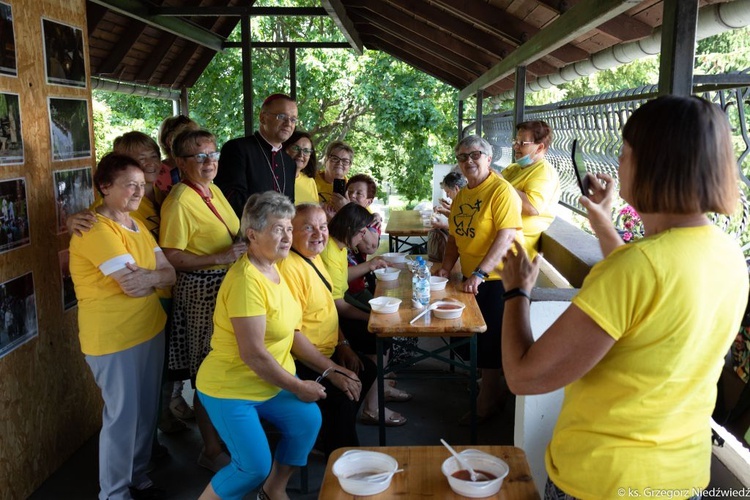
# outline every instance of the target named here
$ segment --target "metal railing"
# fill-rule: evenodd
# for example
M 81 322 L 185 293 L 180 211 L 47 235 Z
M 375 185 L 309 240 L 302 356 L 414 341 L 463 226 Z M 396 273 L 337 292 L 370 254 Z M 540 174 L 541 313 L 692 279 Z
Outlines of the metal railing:
M 619 151 L 622 143 L 621 130 L 625 122 L 642 103 L 657 96 L 658 86 L 652 85 L 563 101 L 542 106 L 526 108 L 526 120 L 545 120 L 554 129 L 554 141 L 546 157 L 558 172 L 561 185 L 561 204 L 580 214 L 585 213 L 577 201 L 580 193 L 573 173 L 570 155 L 573 140 L 577 138 L 582 145 L 587 168 L 591 172 L 606 173 L 617 179 Z M 726 232 L 737 238 L 750 239 L 746 233 L 750 219 L 750 181 L 747 176 L 750 171 L 750 139 L 748 118 L 750 114 L 750 75 L 746 71 L 716 76 L 696 76 L 695 93 L 717 104 L 727 113 L 733 132 L 733 142 L 738 155 L 738 166 L 740 177 L 741 207 L 731 216 L 712 215 L 713 221 Z M 513 162 L 511 143 L 514 136 L 512 111 L 487 115 L 482 120 L 484 136 L 493 146 L 494 164 L 500 169 Z M 464 135 L 475 132 L 474 122 L 464 129 Z

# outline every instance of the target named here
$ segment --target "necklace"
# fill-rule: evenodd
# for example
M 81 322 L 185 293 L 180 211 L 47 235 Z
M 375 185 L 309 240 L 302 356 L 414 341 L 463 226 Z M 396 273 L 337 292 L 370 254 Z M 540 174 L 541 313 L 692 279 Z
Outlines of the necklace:
M 273 166 L 260 141 L 257 136 L 254 136 L 266 161 L 276 188 L 276 191 L 282 194 L 285 194 L 286 182 L 286 172 L 284 162 L 283 153 L 281 157 L 281 162 L 283 177 L 283 190 L 279 183 L 274 172 Z M 281 150 L 278 151 L 281 152 Z
M 103 212 L 100 206 L 98 210 L 97 208 L 97 213 L 113 221 L 122 226 L 122 227 L 131 231 L 138 232 L 138 227 L 133 218 L 128 216 L 128 225 L 118 220 L 114 217 L 108 214 Z

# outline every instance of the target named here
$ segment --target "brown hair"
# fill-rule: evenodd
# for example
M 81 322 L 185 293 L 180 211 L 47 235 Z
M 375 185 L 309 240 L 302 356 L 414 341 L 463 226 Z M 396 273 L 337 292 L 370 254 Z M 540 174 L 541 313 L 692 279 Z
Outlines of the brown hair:
M 534 143 L 544 145 L 547 150 L 550 146 L 553 138 L 552 129 L 546 122 L 539 120 L 535 120 L 533 121 L 528 121 L 520 123 L 516 126 L 516 131 L 523 130 L 532 132 Z
M 739 194 L 737 165 L 731 142 L 730 127 L 725 114 L 715 105 L 701 98 L 692 97 L 663 96 L 644 104 L 634 112 L 623 128 L 622 137 L 632 149 L 633 161 L 631 200 L 635 210 L 646 213 L 667 213 L 684 214 L 714 212 L 731 215 L 736 209 Z
M 167 117 L 162 123 L 159 129 L 158 135 L 159 143 L 164 153 L 168 156 L 172 156 L 172 143 L 174 139 L 179 133 L 185 129 L 200 129 L 199 125 L 195 121 L 184 115 L 177 115 L 175 116 Z
M 353 176 L 349 179 L 346 185 L 347 189 L 352 184 L 360 182 L 365 183 L 367 187 L 367 198 L 374 199 L 376 195 L 377 191 L 377 185 L 375 180 L 370 176 L 366 174 L 361 173 Z
M 216 145 L 216 137 L 210 132 L 203 129 L 199 129 L 197 130 L 184 130 L 175 137 L 172 144 L 173 153 L 175 157 L 179 157 L 184 156 L 188 153 L 188 149 L 191 145 L 195 147 L 200 140 L 208 140 Z
M 315 174 L 317 169 L 317 159 L 313 140 L 310 134 L 302 130 L 296 129 L 289 138 L 282 144 L 282 148 L 286 150 L 290 146 L 296 143 L 302 137 L 306 138 L 311 141 L 312 152 L 309 157 L 307 165 L 301 170 L 302 173 L 311 178 L 315 178 Z
M 110 152 L 102 157 L 96 168 L 93 179 L 94 185 L 103 198 L 104 194 L 100 188 L 112 185 L 121 172 L 125 171 L 130 167 L 134 167 L 142 170 L 137 160 L 129 156 L 114 152 Z
M 117 137 L 113 143 L 113 152 L 133 156 L 136 149 L 137 150 L 148 148 L 155 152 L 158 158 L 160 155 L 159 145 L 149 136 L 144 133 L 137 131 L 131 131 Z
M 351 248 L 353 239 L 359 231 L 368 226 L 374 221 L 375 216 L 366 209 L 355 203 L 348 203 L 339 210 L 330 221 L 328 226 L 329 232 L 329 236 Z

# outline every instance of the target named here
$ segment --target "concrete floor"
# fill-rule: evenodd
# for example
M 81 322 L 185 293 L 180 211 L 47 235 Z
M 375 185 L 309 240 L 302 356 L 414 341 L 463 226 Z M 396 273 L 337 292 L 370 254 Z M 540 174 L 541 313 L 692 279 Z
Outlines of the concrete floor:
M 403 414 L 409 420 L 405 426 L 387 429 L 387 445 L 438 445 L 441 437 L 454 444 L 469 444 L 469 427 L 458 426 L 458 420 L 468 409 L 469 400 L 466 381 L 462 379 L 441 380 L 409 378 L 407 371 L 399 378 L 398 387 L 414 395 L 414 400 L 404 403 L 388 403 L 389 407 Z M 170 455 L 157 463 L 151 477 L 155 484 L 168 491 L 168 499 L 196 499 L 211 478 L 211 472 L 197 465 L 196 461 L 201 447 L 201 439 L 194 422 L 188 422 L 190 429 L 183 433 L 167 435 L 159 432 L 159 440 L 170 450 Z M 98 491 L 97 467 L 98 436 L 90 439 L 29 498 L 33 500 L 72 499 L 95 499 Z M 504 411 L 479 427 L 479 444 L 513 444 L 513 398 L 509 398 Z M 289 494 L 292 499 L 317 499 L 326 464 L 321 456 L 311 455 L 309 463 L 309 493 L 303 494 L 300 490 L 300 474 L 295 474 L 289 485 Z M 378 446 L 378 427 L 358 424 L 361 446 Z M 419 368 L 441 368 L 445 365 L 430 365 L 425 362 Z M 186 397 L 192 397 L 192 392 L 186 388 Z M 255 492 L 245 498 L 255 499 Z

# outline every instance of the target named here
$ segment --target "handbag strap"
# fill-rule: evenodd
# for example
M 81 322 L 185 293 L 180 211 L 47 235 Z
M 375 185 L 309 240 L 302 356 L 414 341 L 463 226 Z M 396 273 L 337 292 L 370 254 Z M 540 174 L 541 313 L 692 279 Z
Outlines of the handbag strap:
M 324 284 L 329 291 L 332 292 L 332 288 L 331 284 L 330 284 L 311 260 L 300 253 L 300 252 L 293 248 L 290 250 L 298 255 L 313 268 Z
M 212 202 L 210 196 L 206 196 L 197 186 L 187 179 L 183 179 L 182 182 L 197 193 L 206 204 L 210 210 L 224 225 L 228 231 L 231 237 L 234 241 L 235 236 L 229 228 L 227 224 L 222 217 L 215 206 Z

